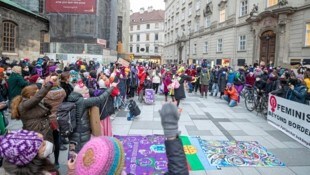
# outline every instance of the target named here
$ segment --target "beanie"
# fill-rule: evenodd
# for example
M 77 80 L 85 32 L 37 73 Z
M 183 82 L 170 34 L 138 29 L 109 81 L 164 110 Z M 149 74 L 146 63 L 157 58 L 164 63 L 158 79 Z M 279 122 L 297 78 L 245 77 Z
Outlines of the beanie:
M 121 174 L 124 166 L 124 150 L 122 145 L 118 139 L 110 137 L 97 137 L 92 139 L 87 143 L 84 146 L 77 156 L 75 174 L 103 175 L 106 174 Z
M 43 142 L 43 139 L 39 137 L 37 133 L 32 131 L 21 130 L 19 131 L 14 131 L 7 134 L 3 137 L 0 138 L 0 157 L 2 157 L 9 162 L 15 165 L 22 166 L 26 165 L 32 161 L 37 155 L 40 148 Z

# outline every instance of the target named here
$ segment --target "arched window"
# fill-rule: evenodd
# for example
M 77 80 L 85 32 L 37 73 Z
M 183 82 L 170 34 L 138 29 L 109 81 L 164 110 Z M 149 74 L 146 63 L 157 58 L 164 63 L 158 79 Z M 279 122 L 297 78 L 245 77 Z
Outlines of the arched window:
M 17 25 L 15 23 L 7 21 L 3 22 L 3 41 L 2 39 L 3 47 L 3 52 L 15 52 L 16 46 L 16 31 Z

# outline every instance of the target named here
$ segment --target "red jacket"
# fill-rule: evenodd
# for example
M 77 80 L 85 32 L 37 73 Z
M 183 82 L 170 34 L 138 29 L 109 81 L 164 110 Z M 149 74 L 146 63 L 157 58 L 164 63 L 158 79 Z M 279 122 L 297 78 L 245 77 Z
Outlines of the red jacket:
M 246 77 L 246 84 L 248 84 L 252 86 L 253 87 L 255 83 L 255 76 L 253 75 L 254 76 L 250 76 L 249 73 Z
M 233 100 L 238 101 L 239 97 L 239 95 L 235 87 L 233 86 L 229 89 L 225 89 L 224 94 L 228 96 L 229 98 Z

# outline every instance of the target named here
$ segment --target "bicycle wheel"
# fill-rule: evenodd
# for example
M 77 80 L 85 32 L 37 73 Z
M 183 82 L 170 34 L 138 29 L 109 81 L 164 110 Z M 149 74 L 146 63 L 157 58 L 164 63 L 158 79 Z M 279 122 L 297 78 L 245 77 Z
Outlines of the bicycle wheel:
M 252 112 L 255 108 L 255 98 L 254 94 L 250 93 L 246 93 L 248 94 L 245 96 L 245 105 L 248 111 Z

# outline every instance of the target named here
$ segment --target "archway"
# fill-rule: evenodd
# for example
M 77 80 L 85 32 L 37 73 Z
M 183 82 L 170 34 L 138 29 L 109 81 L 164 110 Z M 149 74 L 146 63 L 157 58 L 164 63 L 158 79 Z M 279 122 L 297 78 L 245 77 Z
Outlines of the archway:
M 268 65 L 272 62 L 273 65 L 275 63 L 275 59 L 276 43 L 276 35 L 273 31 L 269 30 L 270 31 L 266 31 L 263 33 L 262 34 L 260 38 L 261 43 L 260 46 L 260 58 L 259 60 L 260 62 L 263 61 Z

